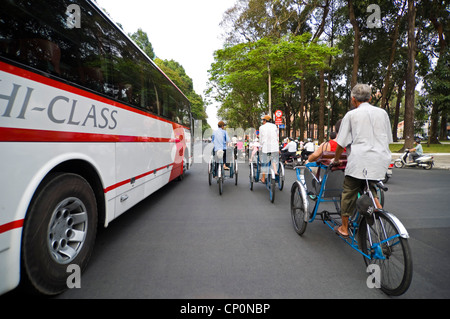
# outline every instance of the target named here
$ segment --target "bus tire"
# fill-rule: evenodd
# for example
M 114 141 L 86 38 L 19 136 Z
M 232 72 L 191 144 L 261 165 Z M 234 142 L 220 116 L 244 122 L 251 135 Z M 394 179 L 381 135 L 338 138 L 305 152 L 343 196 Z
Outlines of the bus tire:
M 73 265 L 81 274 L 86 267 L 93 250 L 96 235 L 98 218 L 96 198 L 92 189 L 88 182 L 81 176 L 69 173 L 53 173 L 45 179 L 33 198 L 24 224 L 22 246 L 22 273 L 26 275 L 24 279 L 25 288 L 35 293 L 46 295 L 54 295 L 59 294 L 69 288 L 69 277 L 72 273 Z

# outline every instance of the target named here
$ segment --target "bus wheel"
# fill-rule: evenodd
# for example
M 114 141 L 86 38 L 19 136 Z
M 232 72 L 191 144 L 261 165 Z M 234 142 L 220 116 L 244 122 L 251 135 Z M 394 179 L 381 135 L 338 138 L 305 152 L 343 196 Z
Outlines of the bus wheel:
M 97 207 L 94 192 L 86 180 L 78 175 L 67 173 L 56 173 L 49 176 L 38 190 L 31 203 L 24 225 L 22 247 L 22 266 L 26 275 L 25 283 L 27 287 L 40 294 L 51 295 L 59 294 L 74 284 L 69 278 L 77 269 L 81 273 L 85 268 L 93 249 L 97 227 Z

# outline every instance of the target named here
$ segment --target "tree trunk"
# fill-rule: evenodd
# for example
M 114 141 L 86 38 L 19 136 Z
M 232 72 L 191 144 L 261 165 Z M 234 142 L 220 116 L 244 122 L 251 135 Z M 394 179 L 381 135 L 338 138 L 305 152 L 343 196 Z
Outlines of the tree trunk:
M 354 49 L 353 47 L 354 58 L 352 74 L 351 81 L 351 89 L 358 83 L 358 79 L 359 59 L 359 52 L 360 40 L 361 36 L 360 29 L 357 22 L 354 11 L 353 2 L 352 0 L 348 0 L 348 5 L 349 11 L 350 21 L 353 27 L 354 33 Z
M 441 110 L 439 103 L 434 102 L 432 108 L 431 121 L 431 125 L 429 135 L 428 143 L 433 144 L 440 144 L 439 140 L 447 140 L 447 129 L 446 131 L 447 123 L 447 110 L 442 110 L 441 124 L 440 129 L 438 124 L 439 118 L 439 113 Z M 439 59 L 441 59 L 445 53 L 447 43 L 444 32 L 444 24 L 440 22 L 436 15 L 432 9 L 430 17 L 430 20 L 438 34 L 439 42 Z M 428 1 L 427 5 L 432 5 L 431 1 Z
M 319 109 L 319 114 L 318 133 L 318 140 L 319 146 L 324 140 L 324 120 L 325 100 L 325 80 L 324 71 L 323 69 L 319 71 L 320 83 L 320 89 L 319 96 L 320 94 Z
M 408 62 L 406 78 L 405 103 L 404 137 L 405 139 L 405 148 L 412 148 L 414 143 L 414 119 L 415 89 L 416 85 L 415 76 L 415 52 L 416 48 L 415 29 L 415 25 L 416 9 L 414 0 L 408 0 Z
M 395 109 L 394 120 L 392 129 L 393 137 L 393 141 L 396 142 L 398 141 L 397 130 L 399 122 L 400 109 L 401 103 L 403 96 L 403 88 L 405 80 L 403 77 L 402 82 L 398 84 L 398 89 L 397 100 Z
M 284 137 L 292 137 L 291 134 L 291 109 L 290 100 L 288 103 L 288 99 L 286 95 L 285 97 L 286 101 L 285 102 L 285 128 L 286 136 Z
M 448 111 L 447 109 L 443 109 L 441 113 L 441 127 L 439 137 L 440 140 L 443 141 L 447 140 L 448 133 L 447 132 L 448 115 Z
M 431 122 L 428 143 L 431 144 L 440 144 L 439 139 L 438 141 L 439 115 L 439 109 L 436 102 L 434 102 L 432 108 L 430 122 Z
M 305 127 L 304 114 L 306 112 L 305 101 L 305 80 L 303 79 L 301 79 L 301 95 L 300 112 L 299 116 L 300 116 L 299 126 L 300 130 L 300 136 L 301 140 L 304 140 L 304 131 Z
M 387 95 L 388 95 L 389 85 L 391 73 L 392 65 L 394 61 L 397 46 L 397 42 L 399 34 L 399 26 L 401 19 L 402 21 L 403 13 L 404 9 L 406 2 L 404 2 L 400 14 L 397 19 L 395 26 L 394 31 L 391 48 L 391 53 L 384 84 L 382 91 L 381 108 L 386 109 L 386 106 L 388 98 Z

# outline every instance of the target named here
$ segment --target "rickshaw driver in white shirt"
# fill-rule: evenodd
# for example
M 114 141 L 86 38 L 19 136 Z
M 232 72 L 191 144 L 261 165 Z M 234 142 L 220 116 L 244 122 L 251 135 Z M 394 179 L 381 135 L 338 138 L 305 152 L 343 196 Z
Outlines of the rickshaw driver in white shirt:
M 275 124 L 271 123 L 271 118 L 269 115 L 265 115 L 262 119 L 263 125 L 261 125 L 259 129 L 260 135 L 261 154 L 262 172 L 261 182 L 265 183 L 266 174 L 270 173 L 269 172 L 269 161 L 271 161 L 274 171 L 277 172 L 278 163 L 279 159 L 279 132 L 278 128 Z

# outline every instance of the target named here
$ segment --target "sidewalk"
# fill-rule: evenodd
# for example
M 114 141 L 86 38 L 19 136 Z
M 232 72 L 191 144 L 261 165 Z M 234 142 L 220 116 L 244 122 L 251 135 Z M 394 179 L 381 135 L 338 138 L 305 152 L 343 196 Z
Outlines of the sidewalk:
M 430 155 L 434 156 L 434 168 L 447 169 L 449 169 L 450 171 L 450 153 L 436 153 Z M 399 153 L 392 153 L 392 161 L 393 161 L 398 158 L 403 154 Z

